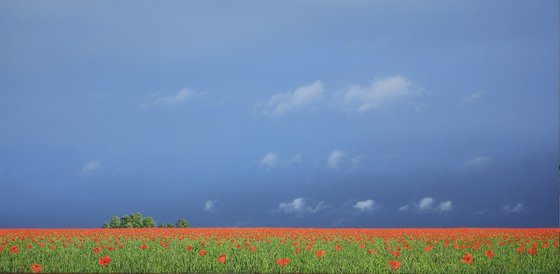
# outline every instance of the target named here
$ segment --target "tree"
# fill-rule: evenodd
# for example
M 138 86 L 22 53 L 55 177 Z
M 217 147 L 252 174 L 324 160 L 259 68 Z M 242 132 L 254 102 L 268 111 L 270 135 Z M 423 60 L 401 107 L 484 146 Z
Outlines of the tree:
M 122 228 L 122 226 L 121 219 L 117 216 L 113 216 L 110 221 L 108 225 L 109 228 Z
M 123 215 L 121 218 L 120 223 L 121 221 L 121 228 L 132 228 L 133 226 L 131 217 L 128 215 Z
M 186 228 L 190 227 L 190 225 L 185 218 L 182 218 L 177 221 L 176 226 L 178 228 Z
M 141 213 L 136 212 L 131 215 L 130 216 L 130 222 L 132 223 L 132 227 L 135 228 L 141 228 L 143 225 L 143 220 L 144 218 Z
M 128 215 L 124 215 L 120 217 L 114 216 L 107 222 L 103 223 L 102 228 L 151 228 L 156 227 L 156 221 L 151 217 L 146 217 L 144 218 L 142 214 L 138 212 Z M 176 227 L 183 228 L 190 227 L 190 225 L 185 218 L 181 218 L 176 222 Z M 174 224 L 162 224 L 158 226 L 161 228 L 174 228 Z
M 142 227 L 145 228 L 152 228 L 156 226 L 156 224 L 155 220 L 151 217 L 147 217 L 143 220 L 143 224 Z

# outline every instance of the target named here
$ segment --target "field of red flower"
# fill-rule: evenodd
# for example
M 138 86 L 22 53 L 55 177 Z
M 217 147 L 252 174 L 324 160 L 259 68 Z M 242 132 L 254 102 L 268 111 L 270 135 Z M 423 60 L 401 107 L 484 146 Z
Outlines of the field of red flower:
M 152 273 L 171 272 L 288 272 L 311 273 L 404 272 L 443 272 L 447 273 L 470 272 L 521 272 L 558 273 L 560 269 L 559 229 L 485 229 L 471 228 L 449 229 L 313 229 L 281 228 L 188 228 L 184 229 L 0 229 L 0 272 L 148 272 Z

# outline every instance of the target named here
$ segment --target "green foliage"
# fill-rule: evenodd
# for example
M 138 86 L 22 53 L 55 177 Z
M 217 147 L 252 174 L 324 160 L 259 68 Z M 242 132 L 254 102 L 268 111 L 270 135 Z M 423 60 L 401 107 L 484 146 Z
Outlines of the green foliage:
M 156 227 L 156 221 L 151 217 L 145 217 L 140 213 L 137 212 L 129 215 L 124 215 L 120 217 L 116 216 L 113 216 L 110 221 L 106 222 L 102 225 L 102 228 L 151 228 Z M 176 223 L 176 225 L 170 224 L 172 223 L 159 225 L 160 228 L 172 228 L 176 227 L 181 228 L 186 228 L 190 227 L 190 225 L 185 218 L 180 218 Z
M 156 224 L 155 220 L 151 217 L 146 217 L 143 221 L 143 227 L 148 228 L 152 228 L 156 226 Z
M 182 218 L 177 221 L 176 226 L 178 228 L 186 228 L 190 227 L 190 225 L 185 218 Z

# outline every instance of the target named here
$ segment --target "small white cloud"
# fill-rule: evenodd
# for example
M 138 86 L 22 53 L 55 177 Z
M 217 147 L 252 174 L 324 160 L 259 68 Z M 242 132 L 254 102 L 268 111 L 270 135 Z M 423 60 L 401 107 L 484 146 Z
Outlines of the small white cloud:
M 331 152 L 327 160 L 327 166 L 330 168 L 334 169 L 338 169 L 339 167 L 339 165 L 342 160 L 346 155 L 346 152 L 341 150 L 335 150 Z
M 369 200 L 359 201 L 354 205 L 354 207 L 355 209 L 360 212 L 370 212 L 374 211 L 377 206 L 376 205 L 374 200 L 368 199 Z
M 93 160 L 84 164 L 81 168 L 81 170 L 82 174 L 87 175 L 91 174 L 92 173 L 96 170 L 98 170 L 101 166 L 101 162 L 97 160 Z
M 502 206 L 502 211 L 506 212 L 507 213 L 523 213 L 528 211 L 522 203 L 518 203 L 514 206 L 510 205 L 506 205 Z
M 399 212 L 407 212 L 412 209 L 414 212 L 421 213 L 443 213 L 452 211 L 453 207 L 452 201 L 448 200 L 440 203 L 436 205 L 436 201 L 430 197 L 426 197 L 421 199 L 418 203 L 413 203 L 410 205 L 404 205 L 399 208 Z
M 494 158 L 490 156 L 478 156 L 468 160 L 463 164 L 463 168 L 482 168 L 487 166 L 491 164 L 494 160 Z
M 407 212 L 409 210 L 410 206 L 411 205 L 405 205 L 398 208 L 400 209 L 397 211 L 402 212 Z
M 183 88 L 173 95 L 165 96 L 161 95 L 159 92 L 154 94 L 147 98 L 143 105 L 143 108 L 147 108 L 159 106 L 164 106 L 171 107 L 185 102 L 194 95 L 194 92 L 187 88 Z
M 469 104 L 474 102 L 481 98 L 484 94 L 485 93 L 481 91 L 477 91 L 477 92 L 472 93 L 464 97 L 463 100 L 464 103 L 469 103 Z
M 381 79 L 375 79 L 369 86 L 353 85 L 349 86 L 343 93 L 343 100 L 345 105 L 356 109 L 361 112 L 374 108 L 377 108 L 383 105 L 401 98 L 423 94 L 420 92 L 413 92 L 411 88 L 411 83 L 406 79 L 399 75 L 397 75 Z
M 318 212 L 328 207 L 321 201 L 315 207 L 308 205 L 305 200 L 301 197 L 297 198 L 290 202 L 283 202 L 279 204 L 278 211 L 281 212 L 291 214 L 317 213 Z
M 205 211 L 212 212 L 215 210 L 215 205 L 216 201 L 213 200 L 209 200 L 205 202 L 204 207 Z
M 419 203 L 418 204 L 418 208 L 419 210 L 424 212 L 431 211 L 434 203 L 434 199 L 430 197 L 426 197 L 422 199 L 421 199 Z
M 453 209 L 452 201 L 444 201 L 446 202 L 442 202 L 438 205 L 437 210 L 441 212 L 445 212 L 450 211 Z
M 256 105 L 255 109 L 258 113 L 266 115 L 279 117 L 290 113 L 295 112 L 307 107 L 311 106 L 322 98 L 323 92 L 323 86 L 321 81 L 316 81 L 310 84 L 300 87 L 293 91 L 275 95 L 271 99 L 266 102 L 261 102 Z
M 277 166 L 279 160 L 279 156 L 275 153 L 271 152 L 267 153 L 265 155 L 259 162 L 260 165 L 267 168 L 268 169 L 273 168 Z

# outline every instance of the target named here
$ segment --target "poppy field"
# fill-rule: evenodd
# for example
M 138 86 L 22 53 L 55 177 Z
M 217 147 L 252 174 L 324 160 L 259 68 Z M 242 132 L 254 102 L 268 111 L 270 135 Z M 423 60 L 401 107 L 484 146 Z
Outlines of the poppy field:
M 487 229 L 471 228 L 449 229 L 334 229 L 278 228 L 194 228 L 172 229 L 148 228 L 144 229 L 0 229 L 0 272 L 24 272 L 33 273 L 64 272 L 148 272 L 152 273 L 203 272 L 321 273 L 394 272 L 443 272 L 448 273 L 471 272 L 523 272 L 556 273 L 560 270 L 559 229 Z

